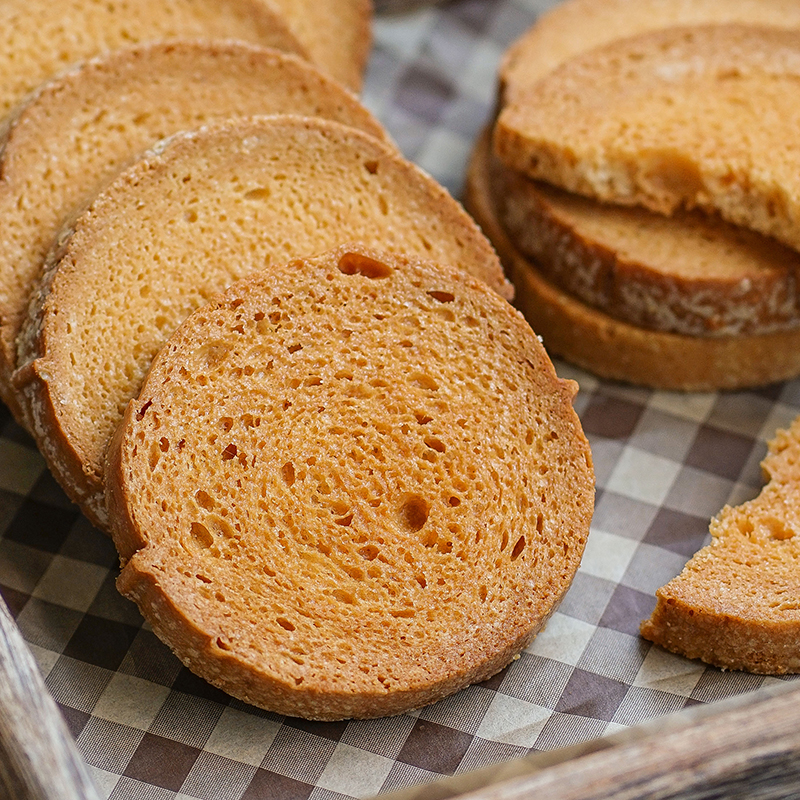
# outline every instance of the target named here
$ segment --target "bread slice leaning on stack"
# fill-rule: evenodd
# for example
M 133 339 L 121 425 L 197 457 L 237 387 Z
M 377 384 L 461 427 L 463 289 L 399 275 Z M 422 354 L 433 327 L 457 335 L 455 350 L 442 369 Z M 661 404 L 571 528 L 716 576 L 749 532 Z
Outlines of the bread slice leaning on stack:
M 386 139 L 382 126 L 349 92 L 298 57 L 238 42 L 185 41 L 149 44 L 116 51 L 85 62 L 44 85 L 15 110 L 0 140 L 0 216 L 3 220 L 3 234 L 0 238 L 0 395 L 20 421 L 22 416 L 9 378 L 16 366 L 16 341 L 35 284 L 54 239 L 67 220 L 79 213 L 99 190 L 126 165 L 161 138 L 211 121 L 240 116 L 289 112 L 328 118 L 359 128 L 376 137 Z
M 434 259 L 466 270 L 508 298 L 511 291 L 494 250 L 469 216 L 434 180 L 398 155 L 394 148 L 355 129 L 320 119 L 274 116 L 214 125 L 166 141 L 115 179 L 61 238 L 18 339 L 20 367 L 13 379 L 30 428 L 56 477 L 97 526 L 108 527 L 103 490 L 103 462 L 107 444 L 129 400 L 136 394 L 153 357 L 178 324 L 213 293 L 260 268 L 329 249 L 345 241 L 360 241 L 393 252 Z
M 689 562 L 679 576 L 657 591 L 657 608 L 640 629 L 644 637 L 672 651 L 726 669 L 737 669 L 766 674 L 800 673 L 800 493 L 800 421 L 799 417 L 788 430 L 778 431 L 762 464 L 768 482 L 756 499 L 735 507 L 726 506 L 711 523 L 711 544 L 700 550 Z
M 643 207 L 668 216 L 679 209 L 697 208 L 800 249 L 800 152 L 793 145 L 800 122 L 800 31 L 732 24 L 726 25 L 672 28 L 618 41 L 572 59 L 541 79 L 522 97 L 502 108 L 494 134 L 496 152 L 506 166 L 530 176 L 603 201 Z
M 557 605 L 575 574 L 588 532 L 593 502 L 592 456 L 572 405 L 576 384 L 560 380 L 531 328 L 507 302 L 460 269 L 347 245 L 317 257 L 277 264 L 238 283 L 193 313 L 170 338 L 154 361 L 137 400 L 131 402 L 109 450 L 107 486 L 113 537 L 124 563 L 117 587 L 137 603 L 155 631 L 193 671 L 235 697 L 278 713 L 317 719 L 383 716 L 418 708 L 497 672 L 528 644 Z
M 800 373 L 800 330 L 791 329 L 769 334 L 704 337 L 683 335 L 643 328 L 618 319 L 579 300 L 546 279 L 536 263 L 521 253 L 500 223 L 497 213 L 496 183 L 492 179 L 490 138 L 487 134 L 478 142 L 471 159 L 467 180 L 466 205 L 496 247 L 516 290 L 515 302 L 544 341 L 550 355 L 560 356 L 599 376 L 662 389 L 689 391 L 708 391 L 740 388 L 785 380 Z
M 306 49 L 292 32 L 284 18 L 268 0 L 139 0 L 134 3 L 104 3 L 91 0 L 4 0 L 0 5 L 0 119 L 39 84 L 78 62 L 110 50 L 152 41 L 197 38 L 221 40 L 234 39 L 295 53 L 307 58 Z

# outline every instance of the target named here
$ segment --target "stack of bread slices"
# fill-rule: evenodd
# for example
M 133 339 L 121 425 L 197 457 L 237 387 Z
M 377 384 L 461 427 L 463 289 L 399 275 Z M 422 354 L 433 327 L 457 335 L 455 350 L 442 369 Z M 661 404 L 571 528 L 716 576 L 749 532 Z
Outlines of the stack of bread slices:
M 475 150 L 469 178 L 469 206 L 497 247 L 513 276 L 519 302 L 552 352 L 602 376 L 663 389 L 710 390 L 762 384 L 800 375 L 800 299 L 797 276 L 800 265 L 800 157 L 794 144 L 800 82 L 800 4 L 786 0 L 568 0 L 543 16 L 508 52 L 501 67 L 498 116 Z
M 0 102 L 7 115 L 0 131 L 0 393 L 20 423 L 32 434 L 56 479 L 96 526 L 111 534 L 121 556 L 120 590 L 136 601 L 155 631 L 191 669 L 237 697 L 274 711 L 319 719 L 400 714 L 501 670 L 532 640 L 568 589 L 582 556 L 593 505 L 592 457 L 572 405 L 577 385 L 560 379 L 536 335 L 508 301 L 513 294 L 493 247 L 458 203 L 429 176 L 407 161 L 350 89 L 359 86 L 369 44 L 369 7 L 366 0 L 164 0 L 127 4 L 11 2 L 0 5 Z
M 500 252 L 516 286 L 518 302 L 551 351 L 599 375 L 650 387 L 679 390 L 711 390 L 751 386 L 800 375 L 800 149 L 796 143 L 800 112 L 800 4 L 791 0 L 568 0 L 546 14 L 510 48 L 501 67 L 497 118 L 475 147 L 468 178 L 468 205 Z M 711 544 L 699 551 L 680 575 L 659 591 L 655 614 L 642 625 L 643 636 L 675 652 L 725 668 L 775 674 L 800 671 L 800 539 L 798 453 L 800 422 L 775 436 L 763 465 L 769 481 L 757 499 L 736 508 L 727 507 L 711 522 Z

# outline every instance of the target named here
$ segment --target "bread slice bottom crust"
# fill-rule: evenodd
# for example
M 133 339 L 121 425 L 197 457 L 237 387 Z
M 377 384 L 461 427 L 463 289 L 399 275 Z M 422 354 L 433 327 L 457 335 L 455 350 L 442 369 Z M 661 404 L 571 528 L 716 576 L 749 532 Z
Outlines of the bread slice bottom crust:
M 485 141 L 478 141 L 472 156 L 467 177 L 466 206 L 495 246 L 516 289 L 515 301 L 544 342 L 551 355 L 559 356 L 599 376 L 663 390 L 706 391 L 751 387 L 789 379 L 800 374 L 800 331 L 792 330 L 770 334 L 717 337 L 696 337 L 648 330 L 616 319 L 583 303 L 546 280 L 536 265 L 519 252 L 501 225 L 496 214 L 489 171 L 489 151 Z
M 274 266 L 235 285 L 189 316 L 160 352 L 108 450 L 107 488 L 114 540 L 123 562 L 118 588 L 138 603 L 146 618 L 189 668 L 236 697 L 276 712 L 316 719 L 380 716 L 408 711 L 496 673 L 529 643 L 562 598 L 580 562 L 593 510 L 592 454 L 571 403 L 578 386 L 558 378 L 548 356 L 520 313 L 474 278 L 456 269 L 350 245 L 321 256 Z

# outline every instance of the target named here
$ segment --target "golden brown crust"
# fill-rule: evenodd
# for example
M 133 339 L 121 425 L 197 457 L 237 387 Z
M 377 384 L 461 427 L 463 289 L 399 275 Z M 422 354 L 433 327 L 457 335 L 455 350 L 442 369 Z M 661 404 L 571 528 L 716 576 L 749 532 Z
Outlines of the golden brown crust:
M 434 256 L 473 273 L 502 293 L 509 288 L 491 245 L 460 206 L 435 181 L 399 156 L 394 148 L 354 129 L 319 119 L 277 116 L 235 121 L 174 137 L 115 179 L 67 234 L 49 263 L 44 282 L 18 340 L 20 369 L 15 384 L 33 431 L 59 481 L 99 527 L 106 526 L 102 474 L 105 449 L 130 397 L 135 395 L 155 353 L 181 320 L 212 293 L 258 268 L 290 256 L 318 252 L 348 239 L 372 242 L 388 250 Z
M 268 269 L 241 282 L 190 315 L 155 359 L 138 399 L 131 402 L 109 450 L 107 487 L 114 539 L 124 564 L 118 586 L 138 603 L 155 630 L 191 669 L 237 697 L 277 712 L 319 719 L 391 715 L 432 702 L 501 668 L 533 638 L 566 591 L 580 560 L 592 517 L 593 479 L 590 450 L 571 405 L 577 386 L 559 379 L 539 342 L 519 313 L 464 271 L 353 246 Z
M 769 480 L 757 498 L 735 507 L 726 506 L 711 523 L 712 543 L 697 552 L 678 577 L 657 591 L 657 605 L 651 617 L 642 624 L 641 631 L 644 637 L 674 652 L 728 669 L 737 669 L 766 674 L 800 673 L 800 499 L 797 488 L 800 477 L 800 421 L 799 417 L 788 430 L 780 431 L 770 443 L 769 452 L 762 465 Z
M 467 182 L 467 206 L 499 252 L 516 290 L 516 303 L 523 311 L 536 332 L 543 336 L 548 351 L 600 376 L 661 389 L 695 391 L 741 388 L 783 380 L 800 375 L 800 331 L 787 331 L 768 335 L 702 338 L 646 330 L 618 320 L 579 301 L 546 281 L 534 264 L 519 253 L 497 220 L 488 175 L 488 148 L 479 144 L 474 151 Z
M 57 5 L 47 0 L 5 0 L 0 6 L 0 117 L 42 82 L 77 62 L 110 50 L 146 42 L 193 38 L 222 40 L 235 39 L 306 56 L 306 49 L 297 39 L 284 17 L 266 0 L 163 0 L 118 4 L 91 2 L 87 0 L 61 0 Z
M 616 42 L 568 60 L 501 111 L 495 133 L 496 151 L 505 164 L 532 177 L 605 201 L 642 206 L 667 215 L 682 207 L 717 212 L 726 221 L 759 231 L 800 250 L 800 155 L 791 145 L 800 121 L 800 31 L 740 25 L 669 28 Z
M 641 209 L 604 204 L 533 181 L 502 166 L 497 159 L 492 159 L 491 168 L 499 219 L 520 252 L 533 260 L 546 279 L 589 305 L 623 321 L 649 329 L 695 336 L 724 336 L 768 333 L 800 327 L 800 301 L 798 281 L 800 254 L 768 238 L 697 212 L 678 213 L 667 217 Z
M 22 422 L 22 416 L 9 381 L 16 364 L 16 340 L 36 281 L 53 240 L 68 218 L 75 215 L 110 178 L 148 147 L 165 136 L 217 119 L 280 112 L 291 112 L 334 119 L 385 139 L 383 128 L 355 97 L 301 59 L 278 51 L 237 42 L 185 41 L 145 45 L 118 51 L 90 60 L 43 86 L 14 112 L 0 147 L 0 216 L 4 220 L 0 248 L 0 395 Z
M 671 26 L 737 22 L 800 29 L 800 5 L 794 0 L 565 0 L 544 13 L 506 52 L 499 70 L 501 89 L 504 102 L 508 102 L 524 93 L 537 80 L 571 57 L 616 40 Z

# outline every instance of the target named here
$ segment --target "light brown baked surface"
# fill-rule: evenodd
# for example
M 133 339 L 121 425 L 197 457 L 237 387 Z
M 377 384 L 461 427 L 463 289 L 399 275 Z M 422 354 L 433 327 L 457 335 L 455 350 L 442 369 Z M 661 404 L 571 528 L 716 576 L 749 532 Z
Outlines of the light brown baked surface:
M 523 93 L 541 77 L 571 57 L 616 40 L 671 26 L 737 22 L 800 29 L 800 4 L 795 0 L 564 0 L 546 12 L 507 51 L 498 70 L 502 94 L 505 103 Z
M 494 157 L 491 165 L 498 217 L 520 253 L 533 260 L 544 277 L 580 300 L 616 318 L 644 328 L 694 336 L 724 336 L 768 333 L 800 326 L 800 300 L 797 277 L 800 272 L 800 254 L 774 240 L 700 212 L 677 212 L 669 217 L 638 208 L 601 203 L 525 177 L 506 168 Z
M 268 0 L 145 0 L 106 3 L 89 0 L 4 0 L 0 5 L 0 118 L 43 81 L 80 61 L 109 50 L 157 40 L 196 38 L 237 39 L 307 56 L 306 49 L 292 32 L 284 18 Z
M 16 113 L 0 142 L 0 218 L 4 221 L 0 242 L 0 395 L 20 419 L 10 379 L 16 364 L 16 340 L 33 289 L 49 249 L 65 221 L 76 214 L 123 167 L 160 138 L 224 117 L 288 112 L 334 119 L 385 139 L 383 128 L 352 94 L 301 59 L 274 50 L 233 42 L 190 41 L 142 45 L 100 56 L 43 85 Z
M 372 25 L 373 5 L 372 0 L 270 0 L 286 20 L 291 30 L 302 44 L 313 62 L 354 91 L 360 90 L 372 43 Z
M 800 421 L 799 417 L 788 430 L 780 430 L 769 444 L 769 452 L 762 464 L 768 482 L 756 499 L 734 507 L 726 506 L 712 522 L 710 528 L 712 541 L 692 558 L 680 575 L 657 591 L 657 604 L 652 616 L 641 625 L 641 632 L 644 637 L 672 651 L 727 669 L 738 669 L 767 675 L 800 672 L 800 475 Z
M 319 119 L 275 116 L 236 121 L 173 137 L 116 178 L 66 234 L 46 270 L 45 279 L 18 338 L 20 368 L 13 378 L 29 427 L 56 478 L 98 527 L 107 525 L 103 492 L 103 460 L 108 442 L 130 398 L 136 395 L 153 356 L 179 323 L 211 294 L 259 268 L 327 250 L 345 241 L 363 241 L 389 251 L 428 257 L 466 269 L 506 295 L 510 292 L 494 250 L 465 211 L 434 180 L 397 154 L 394 148 L 352 128 Z
M 761 232 L 800 249 L 800 150 L 793 146 L 800 123 L 800 31 L 733 25 L 700 27 L 672 28 L 618 41 L 566 61 L 500 112 L 495 134 L 496 151 L 505 164 L 532 177 L 605 201 L 639 205 L 667 215 L 682 207 L 716 211 L 726 220 Z
M 479 144 L 473 153 L 467 178 L 467 207 L 497 248 L 516 290 L 515 303 L 522 310 L 536 332 L 542 336 L 547 350 L 599 376 L 660 389 L 692 391 L 709 391 L 761 385 L 791 378 L 800 374 L 800 332 L 794 330 L 762 335 L 715 337 L 695 337 L 648 330 L 616 319 L 579 301 L 544 278 L 536 265 L 517 250 L 498 221 L 489 178 L 488 149 Z
M 528 644 L 561 599 L 578 567 L 593 510 L 593 474 L 590 451 L 571 403 L 578 386 L 558 378 L 548 357 L 523 317 L 489 288 L 460 270 L 347 245 L 325 255 L 274 266 L 232 287 L 190 316 L 158 354 L 109 451 L 108 489 L 113 535 L 124 565 L 117 584 L 188 667 L 235 697 L 279 713 L 318 719 L 382 716 L 420 707 L 498 671 Z

